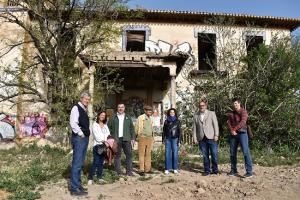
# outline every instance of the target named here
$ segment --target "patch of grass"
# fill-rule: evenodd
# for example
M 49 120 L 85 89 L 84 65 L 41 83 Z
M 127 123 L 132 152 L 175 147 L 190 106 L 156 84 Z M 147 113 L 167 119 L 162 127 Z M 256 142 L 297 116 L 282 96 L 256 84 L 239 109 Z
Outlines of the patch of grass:
M 99 194 L 97 197 L 98 200 L 101 200 L 105 198 L 106 197 L 102 194 Z
M 250 151 L 253 161 L 254 164 L 259 164 L 257 165 L 272 167 L 272 166 L 287 165 L 299 164 L 300 162 L 300 152 L 293 152 L 288 149 L 279 152 L 277 151 L 270 151 L 266 149 L 251 149 L 251 147 L 250 146 Z M 230 147 L 225 145 L 224 145 L 220 148 L 219 149 L 218 154 L 219 164 L 226 164 L 230 163 Z M 189 156 L 190 155 L 201 155 L 201 154 L 197 145 L 189 145 L 189 146 L 185 148 Z M 202 163 L 202 156 L 196 157 L 184 156 L 186 157 L 180 158 L 180 162 L 182 162 L 182 159 L 186 160 L 183 164 L 188 161 L 189 162 L 198 162 Z M 239 163 L 244 163 L 244 160 L 242 152 L 240 148 L 238 150 L 237 158 Z
M 41 186 L 44 182 L 49 181 L 55 181 L 63 178 L 62 173 L 67 167 L 70 161 L 70 156 L 64 151 L 60 149 L 55 148 L 51 148 L 48 146 L 41 148 L 34 144 L 30 146 L 17 149 L 4 150 L 0 151 L 1 158 L 6 164 L 0 168 L 0 188 L 12 194 L 7 198 L 13 200 L 17 199 L 19 200 L 23 199 L 30 200 L 39 199 L 40 195 L 39 191 L 43 190 Z
M 253 162 L 262 166 L 266 166 L 271 167 L 281 165 L 290 165 L 299 164 L 300 162 L 300 152 L 271 152 L 267 150 L 260 150 L 262 151 L 257 150 L 256 151 L 252 151 Z
M 120 177 L 116 176 L 115 170 L 114 172 L 113 166 L 109 166 L 109 168 L 104 169 L 103 174 L 104 175 L 103 178 L 106 182 L 108 184 L 114 183 L 115 182 L 119 180 L 119 178 Z
M 152 166 L 153 168 L 161 171 L 164 170 L 165 166 L 165 152 L 164 148 L 165 148 L 164 146 L 160 146 L 160 147 L 153 151 L 152 152 Z
M 144 177 L 140 177 L 136 180 L 143 181 L 147 181 L 152 179 L 154 177 L 150 176 L 142 176 Z
M 68 175 L 70 172 L 70 163 L 72 154 L 64 150 L 47 146 L 41 148 L 34 144 L 28 147 L 16 148 L 8 150 L 1 150 L 0 153 L 1 162 L 0 169 L 0 190 L 6 191 L 9 195 L 8 199 L 13 200 L 20 200 L 24 199 L 28 200 L 32 200 L 40 198 L 40 191 L 44 190 L 43 184 L 47 182 L 55 182 L 64 179 L 69 179 Z M 281 150 L 280 152 L 274 151 L 272 152 L 265 149 L 250 149 L 254 164 L 258 164 L 264 166 L 289 165 L 298 164 L 300 163 L 300 152 L 292 152 L 287 149 Z M 180 167 L 182 168 L 190 165 L 193 168 L 199 169 L 202 164 L 202 159 L 197 145 L 181 145 L 179 155 Z M 162 146 L 152 152 L 152 168 L 161 171 L 164 171 L 165 159 L 165 153 L 164 146 Z M 106 182 L 106 184 L 112 184 L 120 179 L 115 175 L 114 166 L 104 165 L 103 178 Z M 219 150 L 219 164 L 225 164 L 229 163 L 229 146 L 222 146 Z M 87 164 L 84 169 L 84 174 L 82 178 L 83 183 L 87 184 L 87 174 L 92 161 L 92 154 L 90 150 L 88 153 Z M 238 162 L 243 163 L 244 161 L 242 153 L 239 149 L 238 156 Z M 147 181 L 152 179 L 152 175 L 148 177 L 139 177 L 138 181 Z M 163 184 L 176 182 L 177 180 L 173 178 L 170 178 L 162 183 Z M 134 162 L 137 166 L 138 161 L 137 152 L 134 150 Z M 123 156 L 121 160 L 125 160 Z M 124 181 L 128 178 L 124 177 Z

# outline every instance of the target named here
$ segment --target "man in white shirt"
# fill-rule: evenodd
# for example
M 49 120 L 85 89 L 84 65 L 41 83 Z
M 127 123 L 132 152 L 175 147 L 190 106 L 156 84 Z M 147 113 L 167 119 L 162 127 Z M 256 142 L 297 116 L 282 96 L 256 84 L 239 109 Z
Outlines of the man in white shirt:
M 121 173 L 121 160 L 122 148 L 124 152 L 126 157 L 126 175 L 131 176 L 133 176 L 132 169 L 132 146 L 134 145 L 135 141 L 135 132 L 134 128 L 133 123 L 130 116 L 125 113 L 125 107 L 124 103 L 119 103 L 117 109 L 117 114 L 111 117 L 109 121 L 108 126 L 110 130 L 111 135 L 118 141 L 118 150 L 114 159 L 115 170 L 118 177 Z
M 213 174 L 218 174 L 218 142 L 219 130 L 217 118 L 215 112 L 207 109 L 207 100 L 201 100 L 199 104 L 199 111 L 194 115 L 193 124 L 193 137 L 194 143 L 199 145 L 199 149 L 201 150 L 203 157 L 204 173 L 202 174 L 206 176 L 212 173 Z M 211 155 L 211 160 L 210 162 L 209 155 L 209 151 Z
M 89 125 L 89 118 L 87 114 L 87 107 L 90 101 L 91 97 L 89 93 L 83 92 L 80 97 L 80 102 L 76 103 L 73 107 L 71 111 L 70 118 L 70 124 L 72 132 L 72 137 L 71 139 L 73 151 L 73 155 L 71 171 L 70 185 L 70 189 L 71 195 L 78 196 L 87 195 L 87 189 L 83 188 L 81 184 L 81 171 L 83 167 L 86 156 L 87 149 L 88 145 L 90 132 Z

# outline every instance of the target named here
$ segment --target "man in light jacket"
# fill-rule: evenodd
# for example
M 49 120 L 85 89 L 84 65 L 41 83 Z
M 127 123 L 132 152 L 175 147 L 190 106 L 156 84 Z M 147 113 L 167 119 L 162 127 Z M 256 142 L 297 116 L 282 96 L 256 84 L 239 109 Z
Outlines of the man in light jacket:
M 219 130 L 218 123 L 215 112 L 211 111 L 207 109 L 207 100 L 201 100 L 199 104 L 199 111 L 194 115 L 193 124 L 193 141 L 195 144 L 199 144 L 199 148 L 203 155 L 204 171 L 203 175 L 206 176 L 210 174 L 210 173 L 214 174 L 218 174 L 218 144 Z M 209 156 L 209 151 L 211 154 L 212 171 L 211 168 Z
M 152 137 L 154 136 L 153 121 L 151 116 L 152 114 L 152 108 L 153 107 L 145 105 L 144 108 L 145 114 L 143 114 L 138 117 L 135 129 L 138 139 L 138 143 L 139 163 L 139 172 L 141 176 L 144 176 L 146 172 L 147 173 L 151 173 L 151 150 L 152 152 L 154 138 Z

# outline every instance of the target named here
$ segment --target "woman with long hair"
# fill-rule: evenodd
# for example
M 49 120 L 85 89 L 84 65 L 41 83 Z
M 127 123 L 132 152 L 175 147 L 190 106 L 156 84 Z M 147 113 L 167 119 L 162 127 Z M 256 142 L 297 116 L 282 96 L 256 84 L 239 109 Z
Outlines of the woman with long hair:
M 181 124 L 178 118 L 177 112 L 175 108 L 170 108 L 167 112 L 167 118 L 164 123 L 163 128 L 162 140 L 165 145 L 165 174 L 169 174 L 169 171 L 172 170 L 176 175 L 178 172 L 178 152 L 181 133 Z
M 92 131 L 94 137 L 93 156 L 93 162 L 90 168 L 88 176 L 88 185 L 94 184 L 93 183 L 93 179 L 96 169 L 97 171 L 97 179 L 101 182 L 105 182 L 102 178 L 103 167 L 106 156 L 106 154 L 104 153 L 100 155 L 98 154 L 97 149 L 99 145 L 104 145 L 107 140 L 107 138 L 110 134 L 110 132 L 108 126 L 106 125 L 107 121 L 107 116 L 106 112 L 102 111 L 97 115 L 97 119 L 96 120 L 93 124 Z

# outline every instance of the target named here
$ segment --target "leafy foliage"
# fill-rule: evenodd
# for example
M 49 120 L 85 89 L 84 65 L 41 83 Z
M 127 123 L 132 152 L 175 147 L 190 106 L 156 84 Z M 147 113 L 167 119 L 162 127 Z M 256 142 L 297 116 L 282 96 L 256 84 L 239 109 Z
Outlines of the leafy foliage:
M 48 181 L 56 181 L 62 178 L 62 172 L 66 169 L 69 162 L 70 158 L 66 151 L 59 149 L 51 148 L 48 146 L 41 148 L 37 147 L 37 145 L 33 145 L 28 147 L 24 147 L 20 149 L 13 149 L 5 151 L 0 152 L 2 162 L 4 162 L 0 170 L 0 189 L 4 189 L 11 194 L 8 199 L 14 200 L 16 199 L 20 200 L 24 199 L 29 200 L 38 199 L 40 198 L 40 194 L 38 190 L 42 190 L 39 186 L 44 183 Z
M 5 52 L 0 52 L 0 57 L 6 55 L 15 48 L 20 48 L 23 44 L 23 58 L 22 62 L 18 63 L 19 67 L 11 68 L 8 66 L 4 66 L 6 75 L 0 78 L 0 88 L 5 90 L 0 96 L 0 102 L 8 101 L 14 104 L 30 103 L 31 106 L 36 103 L 49 113 L 51 125 L 58 127 L 66 127 L 69 112 L 75 100 L 79 98 L 79 93 L 86 88 L 88 76 L 86 64 L 82 62 L 81 58 L 85 55 L 103 54 L 109 51 L 109 44 L 113 43 L 120 32 L 119 28 L 115 22 L 116 16 L 124 11 L 124 3 L 127 1 L 117 0 L 75 1 L 57 0 L 41 0 L 39 1 L 17 1 L 16 3 L 19 8 L 17 12 L 8 11 L 1 13 L 0 18 L 5 22 L 11 23 L 19 27 L 24 33 L 24 37 L 21 37 L 19 41 L 9 41 Z M 114 88 L 114 83 L 107 79 L 101 79 L 101 92 L 106 93 L 111 92 Z M 109 70 L 105 71 L 101 71 L 111 75 Z M 103 87 L 104 83 L 109 86 L 111 88 Z M 102 72 L 100 75 L 106 76 Z
M 236 97 L 241 98 L 243 106 L 249 111 L 249 122 L 255 135 L 252 143 L 257 148 L 266 148 L 270 150 L 279 150 L 289 148 L 293 151 L 300 151 L 300 96 L 296 93 L 300 88 L 299 80 L 300 58 L 300 44 L 296 40 L 292 45 L 289 38 L 274 38 L 269 46 L 263 44 L 246 55 L 241 55 L 240 60 L 236 66 L 239 70 L 237 74 L 232 73 L 232 69 L 227 67 L 227 74 L 225 75 L 216 70 L 208 72 L 200 78 L 189 76 L 189 80 L 194 86 L 194 90 L 189 90 L 179 94 L 182 96 L 182 102 L 179 106 L 183 114 L 183 121 L 187 132 L 191 132 L 192 122 L 192 114 L 189 110 L 196 110 L 200 98 L 205 98 L 208 100 L 210 109 L 216 112 L 218 119 L 222 136 L 221 141 L 221 146 L 226 143 L 229 132 L 226 127 L 227 113 L 231 108 L 232 103 L 231 98 Z M 227 57 L 227 63 L 231 59 Z M 227 65 L 233 65 L 232 63 Z

